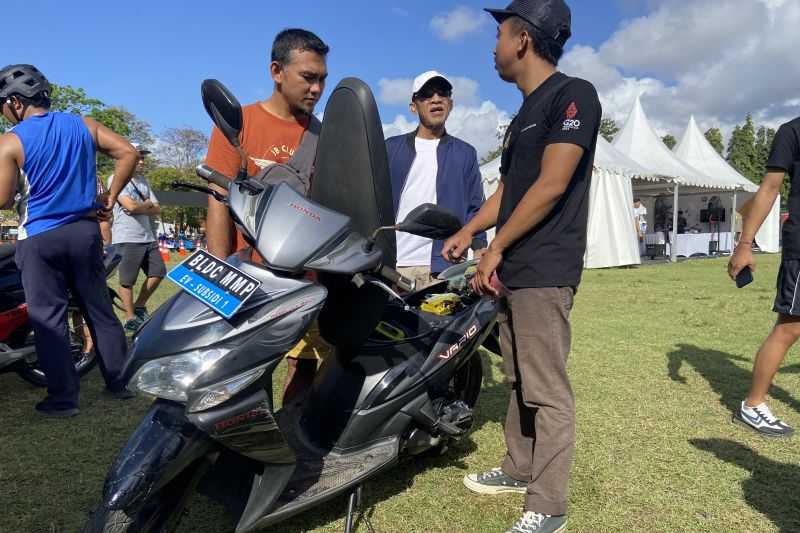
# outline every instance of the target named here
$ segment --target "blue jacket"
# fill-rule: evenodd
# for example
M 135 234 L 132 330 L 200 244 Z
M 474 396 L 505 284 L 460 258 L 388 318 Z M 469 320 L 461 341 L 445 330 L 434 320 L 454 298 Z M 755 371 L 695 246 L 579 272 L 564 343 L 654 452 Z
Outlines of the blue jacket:
M 464 224 L 475 216 L 484 202 L 484 197 L 476 150 L 469 144 L 445 133 L 437 147 L 437 204 L 457 215 Z M 416 130 L 407 134 L 388 138 L 386 143 L 392 188 L 394 213 L 396 219 L 402 191 L 416 155 L 415 144 Z M 431 272 L 438 273 L 451 266 L 441 255 L 444 241 L 434 241 L 432 249 Z M 486 242 L 485 232 L 475 236 Z

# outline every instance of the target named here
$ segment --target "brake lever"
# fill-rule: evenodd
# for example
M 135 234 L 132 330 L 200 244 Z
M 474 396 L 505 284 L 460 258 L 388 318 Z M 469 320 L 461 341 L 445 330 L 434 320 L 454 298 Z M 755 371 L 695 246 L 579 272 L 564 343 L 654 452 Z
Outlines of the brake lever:
M 170 185 L 171 189 L 186 189 L 198 191 L 211 196 L 220 203 L 226 203 L 228 197 L 208 187 L 198 185 L 179 181 L 172 181 Z

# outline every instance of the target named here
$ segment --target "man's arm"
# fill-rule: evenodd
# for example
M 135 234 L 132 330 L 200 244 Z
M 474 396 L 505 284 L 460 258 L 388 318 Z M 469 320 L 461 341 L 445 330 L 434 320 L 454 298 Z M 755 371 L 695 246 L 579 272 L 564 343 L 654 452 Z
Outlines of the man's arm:
M 509 218 L 490 245 L 489 250 L 500 254 L 542 221 L 550 213 L 566 190 L 583 155 L 584 149 L 578 145 L 565 143 L 549 144 L 545 149 L 542 161 L 540 176 L 523 197 Z
M 18 188 L 18 184 L 19 170 L 24 156 L 23 149 L 18 137 L 12 133 L 7 133 L 0 136 L 0 209 L 9 209 L 13 207 L 14 201 Z
M 133 215 L 143 215 L 156 216 L 161 213 L 159 205 L 154 203 L 150 200 L 146 200 L 143 202 L 137 202 L 126 195 L 121 195 L 118 200 L 120 204 L 127 213 Z
M 755 271 L 755 263 L 752 252 L 752 246 L 756 234 L 769 214 L 779 194 L 785 175 L 785 171 L 777 169 L 768 173 L 763 179 L 758 191 L 751 201 L 745 204 L 742 214 L 743 220 L 743 228 L 739 242 L 729 262 L 728 269 L 729 275 L 733 279 L 746 267 L 750 267 L 751 271 Z
M 469 169 L 467 173 L 467 183 L 468 197 L 467 214 L 465 222 L 468 222 L 476 216 L 485 202 L 484 192 L 483 190 L 477 155 L 473 149 Z M 475 236 L 486 243 L 486 236 L 483 230 Z
M 234 225 L 227 207 L 209 196 L 206 223 L 206 235 L 208 251 L 213 255 L 220 258 L 225 258 L 233 252 Z M 210 139 L 206 161 L 207 165 L 230 178 L 236 175 L 239 165 L 239 156 L 235 149 L 231 146 L 218 129 L 214 127 Z M 212 183 L 210 187 L 222 193 L 227 193 Z
M 132 176 L 140 157 L 138 151 L 124 138 L 93 119 L 84 116 L 83 120 L 95 141 L 98 150 L 115 160 L 114 179 L 109 188 L 106 209 L 112 209 L 117 200 L 120 193 L 130 180 Z
M 456 234 L 445 241 L 442 250 L 442 255 L 444 259 L 451 262 L 462 257 L 464 253 L 470 246 L 474 235 L 491 228 L 496 225 L 504 187 L 501 179 L 497 190 L 483 205 L 475 216 Z

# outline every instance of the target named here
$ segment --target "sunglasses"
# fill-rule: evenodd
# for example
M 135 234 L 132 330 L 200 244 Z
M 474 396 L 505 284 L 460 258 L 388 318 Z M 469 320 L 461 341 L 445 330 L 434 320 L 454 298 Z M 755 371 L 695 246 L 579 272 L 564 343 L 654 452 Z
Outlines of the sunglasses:
M 441 87 L 425 87 L 419 91 L 420 92 L 415 93 L 413 99 L 416 100 L 422 101 L 431 99 L 433 96 L 437 94 L 441 97 L 446 98 L 450 98 L 452 94 L 452 90 Z

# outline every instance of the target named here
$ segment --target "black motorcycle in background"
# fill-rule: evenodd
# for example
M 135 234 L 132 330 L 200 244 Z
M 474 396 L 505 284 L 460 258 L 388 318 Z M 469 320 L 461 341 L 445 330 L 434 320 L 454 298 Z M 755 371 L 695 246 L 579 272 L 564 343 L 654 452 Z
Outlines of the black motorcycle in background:
M 15 372 L 31 384 L 42 387 L 47 385 L 46 377 L 39 366 L 32 327 L 29 320 L 21 278 L 21 274 L 14 261 L 15 245 L 11 244 L 0 245 L 0 372 Z M 82 377 L 94 368 L 96 361 L 89 332 L 76 302 L 71 299 L 68 309 L 68 330 L 71 354 L 78 374 Z M 112 276 L 122 258 L 114 246 L 110 246 L 105 249 L 104 261 L 106 278 Z M 113 289 L 108 288 L 113 303 L 119 301 L 119 297 Z

